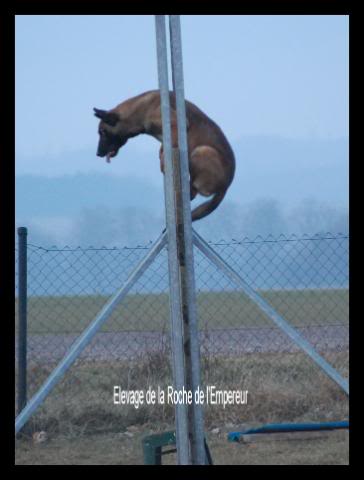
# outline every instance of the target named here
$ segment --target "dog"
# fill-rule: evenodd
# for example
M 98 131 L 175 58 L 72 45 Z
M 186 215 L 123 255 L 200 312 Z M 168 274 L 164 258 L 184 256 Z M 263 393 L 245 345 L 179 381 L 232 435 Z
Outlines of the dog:
M 192 212 L 192 221 L 202 219 L 214 211 L 220 204 L 233 180 L 235 171 L 235 159 L 233 150 L 219 126 L 204 113 L 194 104 L 186 100 L 186 115 L 190 184 L 190 197 L 192 201 L 199 194 L 211 198 L 197 207 Z M 111 110 L 101 110 L 94 107 L 94 115 L 100 119 L 98 130 L 99 136 L 97 156 L 106 157 L 107 163 L 112 158 L 116 156 L 120 148 L 131 138 L 141 134 L 151 135 L 162 143 L 162 125 L 160 101 L 160 90 L 152 90 L 126 100 Z M 178 139 L 175 94 L 170 91 L 172 148 L 178 148 Z M 162 145 L 159 152 L 160 162 L 160 169 L 164 174 L 164 158 Z

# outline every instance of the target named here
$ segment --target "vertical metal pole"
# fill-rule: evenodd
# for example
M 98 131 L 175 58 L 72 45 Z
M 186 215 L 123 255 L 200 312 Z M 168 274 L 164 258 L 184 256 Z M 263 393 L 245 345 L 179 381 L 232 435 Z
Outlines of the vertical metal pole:
M 17 393 L 18 395 L 17 410 L 18 415 L 25 406 L 27 401 L 27 230 L 24 226 L 17 229 L 18 235 L 18 372 Z
M 198 334 L 195 287 L 191 210 L 190 203 L 190 186 L 186 115 L 184 90 L 182 48 L 180 22 L 179 15 L 169 15 L 171 47 L 171 54 L 173 78 L 173 84 L 175 96 L 178 133 L 179 162 L 177 166 L 179 170 L 181 196 L 177 198 L 182 215 L 181 227 L 178 231 L 178 236 L 177 240 L 182 254 L 183 261 L 180 266 L 184 328 L 184 334 L 186 370 L 186 383 L 193 392 L 193 403 L 190 407 L 189 417 L 190 421 L 190 431 L 192 464 L 204 464 L 206 459 L 204 440 L 204 430 L 202 406 L 195 403 L 195 392 L 201 387 L 200 368 L 200 352 Z
M 80 354 L 89 344 L 101 327 L 107 320 L 119 304 L 125 297 L 133 286 L 142 276 L 165 246 L 166 242 L 166 234 L 163 232 L 153 245 L 146 255 L 130 274 L 122 286 L 108 301 L 90 324 L 85 329 L 75 341 L 63 358 L 49 376 L 38 391 L 34 394 L 20 414 L 16 417 L 15 424 L 15 434 L 19 431 L 62 378 Z
M 182 308 L 180 294 L 180 281 L 178 259 L 177 236 L 176 225 L 177 221 L 176 214 L 173 162 L 170 104 L 168 77 L 167 44 L 166 40 L 165 15 L 155 15 L 159 87 L 161 98 L 161 109 L 163 136 L 163 143 L 165 170 L 164 182 L 165 192 L 165 199 L 166 221 L 168 240 L 168 254 L 170 295 L 171 337 L 173 361 L 174 388 L 181 391 L 185 384 L 184 350 L 183 339 Z M 187 405 L 183 404 L 177 404 L 175 409 L 176 415 L 176 439 L 178 464 L 190 464 L 190 458 Z

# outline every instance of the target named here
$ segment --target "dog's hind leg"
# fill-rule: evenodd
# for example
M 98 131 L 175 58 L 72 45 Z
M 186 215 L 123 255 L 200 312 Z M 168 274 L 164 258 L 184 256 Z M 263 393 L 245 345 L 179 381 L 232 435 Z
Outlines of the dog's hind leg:
M 226 182 L 225 177 L 225 173 L 220 153 L 210 146 L 204 146 L 204 145 L 195 148 L 192 152 L 190 158 L 190 167 L 191 183 L 196 191 L 203 196 L 209 197 L 219 191 L 223 190 Z
M 191 188 L 196 192 L 205 197 L 212 196 L 212 198 L 195 208 L 192 212 L 192 221 L 198 220 L 208 215 L 218 207 L 225 195 L 228 185 L 224 170 L 223 161 L 219 152 L 212 147 L 203 145 L 195 148 L 192 152 L 190 162 Z
M 163 174 L 165 173 L 165 166 L 164 159 L 163 146 L 161 146 L 159 151 L 160 165 L 160 169 Z M 192 185 L 192 181 L 190 184 L 190 200 L 193 200 L 196 196 L 198 192 L 196 188 Z

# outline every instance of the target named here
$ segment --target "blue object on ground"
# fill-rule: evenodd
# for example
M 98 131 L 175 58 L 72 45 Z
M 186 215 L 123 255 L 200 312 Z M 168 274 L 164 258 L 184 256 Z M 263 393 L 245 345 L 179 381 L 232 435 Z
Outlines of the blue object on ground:
M 267 424 L 257 428 L 252 428 L 244 431 L 238 432 L 230 432 L 228 435 L 228 441 L 238 441 L 241 436 L 250 434 L 271 433 L 291 432 L 308 431 L 330 430 L 337 429 L 345 429 L 349 428 L 349 421 L 340 421 L 338 422 L 310 423 L 271 424 Z

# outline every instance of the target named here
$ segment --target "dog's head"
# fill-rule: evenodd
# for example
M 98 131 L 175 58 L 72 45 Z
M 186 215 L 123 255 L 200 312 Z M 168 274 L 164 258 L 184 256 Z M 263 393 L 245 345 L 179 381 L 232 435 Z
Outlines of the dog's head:
M 103 110 L 94 108 L 94 115 L 101 120 L 98 129 L 99 137 L 99 142 L 97 150 L 97 156 L 104 157 L 106 156 L 107 162 L 110 162 L 110 158 L 115 157 L 120 149 L 127 141 L 129 137 L 126 132 L 123 132 L 120 116 L 116 112 Z

